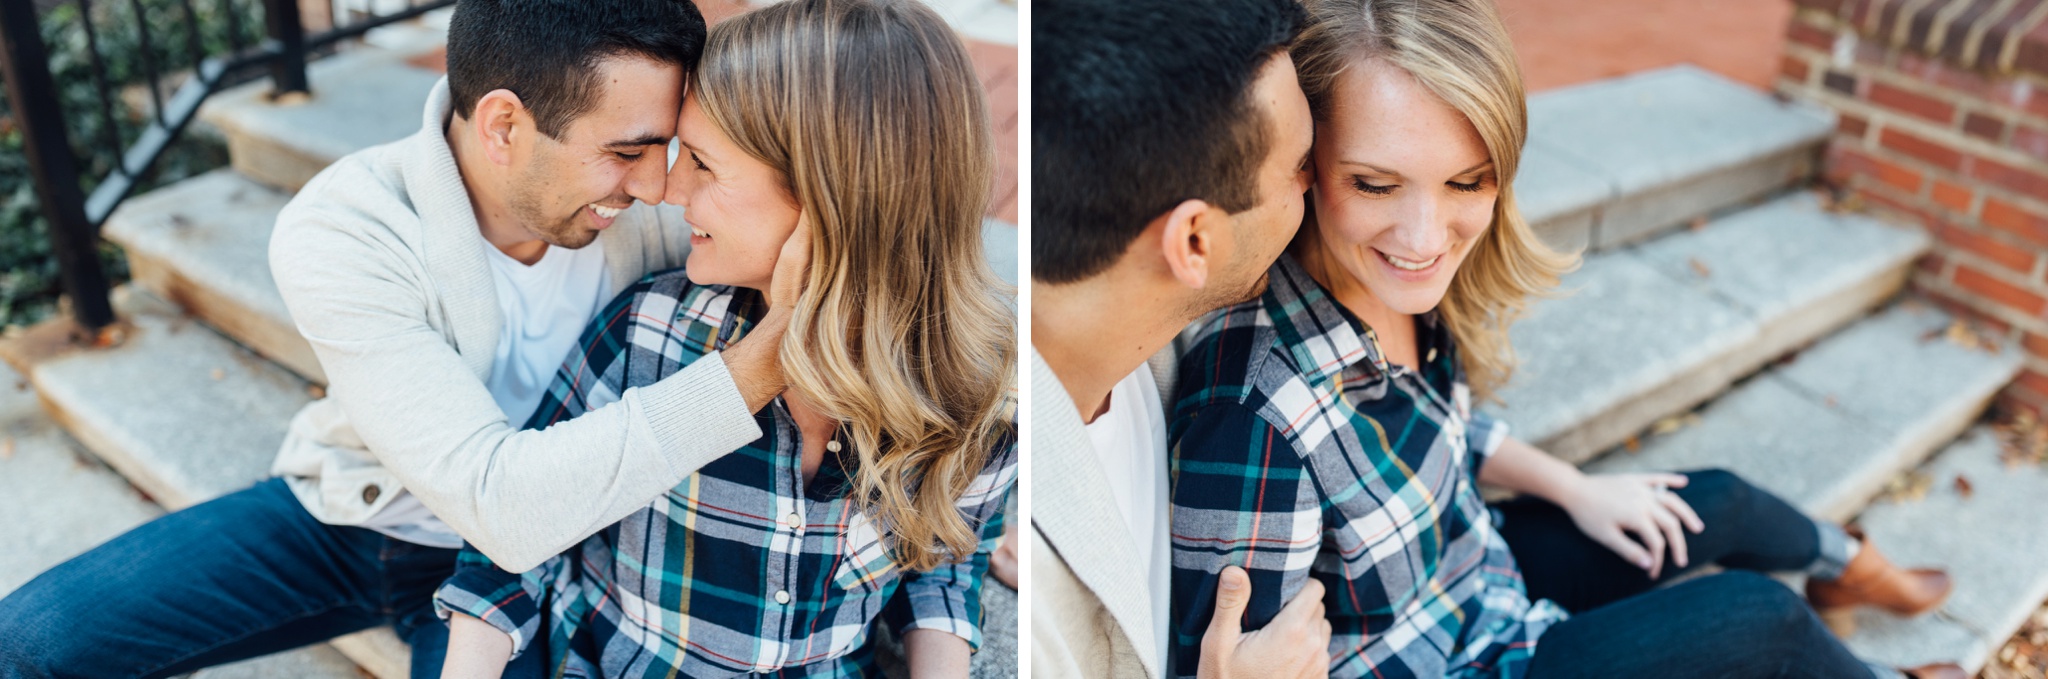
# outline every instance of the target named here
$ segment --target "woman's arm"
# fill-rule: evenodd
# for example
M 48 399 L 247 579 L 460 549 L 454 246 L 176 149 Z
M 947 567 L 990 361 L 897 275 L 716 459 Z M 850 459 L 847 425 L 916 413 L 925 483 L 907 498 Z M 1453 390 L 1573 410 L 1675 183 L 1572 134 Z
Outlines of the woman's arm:
M 936 629 L 911 629 L 904 636 L 905 655 L 912 679 L 955 679 L 968 676 L 971 652 L 966 640 L 954 634 Z
M 1682 498 L 1666 489 L 1686 486 L 1687 476 L 1671 473 L 1623 474 L 1590 476 L 1571 465 L 1518 440 L 1507 437 L 1479 469 L 1477 478 L 1480 483 L 1542 498 L 1565 509 L 1582 532 L 1658 578 L 1662 571 L 1667 546 L 1674 566 L 1682 568 L 1688 565 L 1685 531 L 1702 532 L 1704 524 Z
M 452 613 L 449 620 L 450 633 L 442 675 L 443 679 L 499 679 L 512 654 L 513 642 L 508 635 L 482 620 L 462 613 Z

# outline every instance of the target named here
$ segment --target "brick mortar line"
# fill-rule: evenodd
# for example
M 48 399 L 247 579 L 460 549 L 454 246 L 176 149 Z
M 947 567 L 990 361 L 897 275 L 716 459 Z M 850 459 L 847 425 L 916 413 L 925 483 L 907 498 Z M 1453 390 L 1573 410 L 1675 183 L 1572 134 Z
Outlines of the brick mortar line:
M 1823 87 L 1817 91 L 1799 93 L 1805 96 L 1816 97 L 1820 102 L 1838 111 L 1854 106 L 1860 109 L 1870 109 L 1884 114 L 1885 127 L 1894 128 L 1965 155 L 1979 157 L 2043 174 L 2048 174 L 2048 162 L 2016 150 L 2003 147 L 1963 133 L 1960 129 L 1936 125 L 1923 119 L 1901 114 L 1889 108 L 1864 99 L 1849 97 Z M 1951 135 L 1957 140 L 1954 144 L 1938 138 Z M 1877 128 L 1874 124 L 1865 134 L 1873 134 Z M 1866 116 L 1874 123 L 1879 120 L 1879 116 Z
M 1927 53 L 1924 46 L 1917 46 L 1881 33 L 1876 24 L 1883 12 L 1872 9 L 1867 17 L 1868 26 L 1859 26 L 1848 17 L 1811 7 L 1799 6 L 1791 19 L 1812 27 L 1840 34 L 1846 31 L 1860 39 L 1876 40 L 1886 52 L 1912 53 L 1958 70 L 1993 77 L 2022 77 L 2032 80 L 2048 82 L 2048 71 L 2021 67 L 2016 63 L 2019 50 L 2025 43 L 2036 42 L 2048 47 L 2048 40 L 2030 39 L 2032 31 L 2048 21 L 2048 3 L 2034 8 L 2017 22 L 2000 45 L 1995 67 L 1988 70 L 1936 52 Z M 2001 4 L 1986 12 L 1966 33 L 1965 53 L 1982 56 L 1983 43 L 1997 23 L 1996 18 L 2007 16 L 2018 0 L 2000 0 Z M 1894 33 L 1901 29 L 1910 32 L 1911 16 L 1897 20 Z M 1951 6 L 1964 6 L 1968 3 L 1957 3 Z
M 2048 20 L 2048 3 L 2043 3 L 2035 7 L 2031 15 L 2021 20 L 2007 36 L 2006 42 L 2001 48 L 1997 63 L 2002 72 L 2018 72 L 2017 57 L 2021 44 L 2028 42 L 2033 30 Z M 2040 42 L 2048 42 L 2047 38 Z
M 1901 67 L 1876 65 L 1859 62 L 1853 62 L 1846 66 L 1828 66 L 1828 70 L 1869 78 L 1873 84 L 1881 81 L 1887 86 L 1924 96 L 1936 98 L 1957 107 L 1959 113 L 1975 110 L 1996 112 L 2015 119 L 2014 123 L 2040 117 L 2032 112 L 1984 95 L 1929 82 L 1904 73 Z M 2038 87 L 2041 94 L 2048 95 L 2048 81 Z M 1882 108 L 1889 108 L 1865 99 L 1854 99 Z M 2035 89 L 2037 85 L 2028 81 L 2028 89 Z M 1972 75 L 1983 76 L 1979 73 L 1967 72 Z M 2048 2 L 2041 6 L 2048 10 Z
M 1919 288 L 1939 293 L 1943 296 L 1961 303 L 1977 314 L 1998 320 L 2012 329 L 2032 330 L 2048 336 L 2048 321 L 2013 310 L 1953 281 L 1954 265 L 1952 261 L 1947 263 L 1948 274 L 1934 280 L 1923 280 L 1919 274 L 1913 277 L 1913 285 Z M 2001 341 L 2014 342 L 2008 329 Z
M 2013 346 L 2023 358 L 2023 367 L 2027 366 L 2026 361 L 2035 358 L 2021 340 L 2027 333 L 2048 335 L 2048 332 L 2035 325 L 2013 323 L 2009 313 L 2001 307 L 1985 305 L 1973 292 L 1951 284 L 1939 284 L 1916 279 L 1913 283 L 1914 290 L 1930 294 L 1937 301 L 1958 304 L 1965 313 L 1955 320 L 1975 321 L 1981 329 L 1988 330 L 1992 328 L 1982 328 L 1984 318 L 2007 326 L 2004 331 L 1993 333 L 2002 346 Z M 1958 316 L 1953 310 L 1943 308 L 1943 312 Z M 2048 375 L 2048 367 L 2038 371 Z

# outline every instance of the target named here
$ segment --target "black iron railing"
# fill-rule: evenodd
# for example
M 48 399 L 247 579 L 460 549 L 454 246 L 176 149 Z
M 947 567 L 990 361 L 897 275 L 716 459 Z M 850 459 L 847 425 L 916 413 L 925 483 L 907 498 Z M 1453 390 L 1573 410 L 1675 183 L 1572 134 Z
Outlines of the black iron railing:
M 303 25 L 297 0 L 260 0 L 265 37 L 254 40 L 244 31 L 242 9 L 229 2 L 220 17 L 224 26 L 204 26 L 192 0 L 151 0 L 158 12 L 173 17 L 166 25 L 151 20 L 142 0 L 101 0 L 108 3 L 125 2 L 134 23 L 122 28 L 134 31 L 138 69 L 137 82 L 118 82 L 109 75 L 93 0 L 74 0 L 85 38 L 99 119 L 99 138 L 88 140 L 114 156 L 110 170 L 85 190 L 83 163 L 51 67 L 51 53 L 43 38 L 37 0 L 0 0 L 0 73 L 19 130 L 65 294 L 70 297 L 72 316 L 82 328 L 93 333 L 114 323 L 108 280 L 96 254 L 100 227 L 123 199 L 133 192 L 213 93 L 267 72 L 275 95 L 310 91 L 305 68 L 310 55 L 376 28 L 454 4 L 455 0 L 407 0 L 404 10 L 368 17 L 310 35 Z M 137 84 L 148 92 L 147 116 L 135 132 L 124 135 L 116 122 L 117 90 Z M 175 73 L 183 82 L 165 95 L 173 64 L 157 63 L 166 41 L 181 41 L 188 61 Z M 225 31 L 225 43 L 208 52 L 204 36 L 218 36 Z

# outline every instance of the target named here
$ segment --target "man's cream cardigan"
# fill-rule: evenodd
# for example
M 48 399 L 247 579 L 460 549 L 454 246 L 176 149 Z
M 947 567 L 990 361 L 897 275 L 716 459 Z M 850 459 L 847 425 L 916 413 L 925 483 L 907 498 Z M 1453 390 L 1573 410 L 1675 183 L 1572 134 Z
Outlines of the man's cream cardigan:
M 1032 534 L 1028 554 L 1032 564 L 1032 673 L 1034 677 L 1145 679 L 1165 676 L 1164 652 L 1155 641 L 1152 592 L 1165 590 L 1162 583 L 1147 585 L 1148 569 L 1138 562 L 1133 536 L 1124 526 L 1078 410 L 1061 381 L 1035 350 L 1031 352 L 1031 398 Z M 1175 352 L 1170 347 L 1147 362 L 1163 395 L 1173 393 Z M 1164 555 L 1171 546 L 1165 533 L 1154 536 L 1153 552 Z
M 429 97 L 420 131 L 408 138 L 346 156 L 311 180 L 280 214 L 269 249 L 272 271 L 299 332 L 309 341 L 330 381 L 326 395 L 295 415 L 272 471 L 285 479 L 309 512 L 328 524 L 359 525 L 407 489 L 459 534 L 508 571 L 525 571 L 647 504 L 700 467 L 760 436 L 760 430 L 717 353 L 648 386 L 627 390 L 617 402 L 543 431 L 523 431 L 502 412 L 485 387 L 502 321 L 470 198 L 443 134 L 450 108 L 445 78 Z M 679 265 L 687 254 L 689 232 L 677 209 L 635 206 L 601 234 L 614 295 L 651 271 Z M 582 326 L 589 319 L 565 318 L 561 322 Z

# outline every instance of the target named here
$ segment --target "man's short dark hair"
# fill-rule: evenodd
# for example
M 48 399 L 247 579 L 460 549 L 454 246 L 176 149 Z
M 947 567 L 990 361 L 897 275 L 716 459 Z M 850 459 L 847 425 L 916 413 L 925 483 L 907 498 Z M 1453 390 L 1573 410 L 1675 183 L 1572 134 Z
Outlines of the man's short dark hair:
M 602 90 L 598 68 L 606 58 L 635 56 L 692 70 L 703 52 L 707 30 L 702 15 L 691 0 L 463 0 L 457 3 L 450 22 L 447 44 L 447 75 L 455 114 L 468 120 L 479 98 L 494 90 L 505 89 L 517 94 L 543 134 L 558 139 L 572 121 L 597 106 Z
M 1111 266 L 1150 221 L 1188 199 L 1200 199 L 1234 214 L 1257 205 L 1257 171 L 1270 146 L 1270 124 L 1252 98 L 1253 85 L 1267 61 L 1289 45 L 1303 24 L 1303 12 L 1293 0 L 1040 0 L 1033 7 L 1033 130 L 1032 279 L 1053 284 L 1086 279 Z

